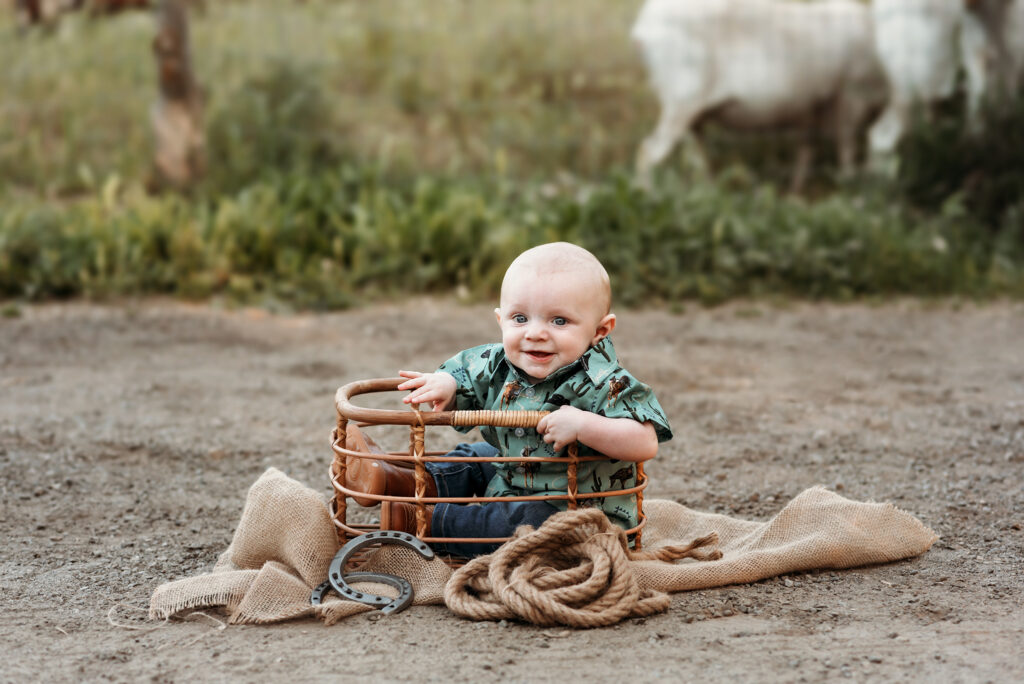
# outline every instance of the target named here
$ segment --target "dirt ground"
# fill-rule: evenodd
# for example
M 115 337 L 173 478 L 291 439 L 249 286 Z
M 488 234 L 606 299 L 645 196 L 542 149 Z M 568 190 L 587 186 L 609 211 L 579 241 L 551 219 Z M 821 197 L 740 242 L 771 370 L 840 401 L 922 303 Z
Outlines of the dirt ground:
M 674 499 L 694 508 L 763 521 L 805 488 L 821 483 L 855 500 L 894 501 L 941 535 L 934 548 L 919 558 L 861 569 L 801 573 L 751 584 L 677 594 L 668 613 L 600 629 L 579 631 L 464 621 L 440 606 L 415 607 L 392 617 L 364 613 L 327 628 L 313 618 L 269 626 L 227 626 L 213 610 L 165 623 L 145 619 L 149 596 L 158 584 L 207 571 L 229 542 L 249 486 L 271 465 L 327 494 L 334 391 L 353 379 L 394 376 L 398 368 L 431 369 L 459 348 L 498 339 L 489 307 L 430 299 L 327 315 L 281 315 L 161 302 L 32 306 L 0 322 L 0 456 L 3 552 L 0 564 L 0 681 L 120 681 L 415 680 L 614 681 L 618 680 L 869 681 L 1024 682 L 1024 488 L 1024 303 L 969 304 L 902 301 L 883 305 L 737 304 L 706 310 L 621 312 L 615 343 L 628 369 L 654 386 L 677 434 L 649 466 L 649 497 Z M 376 405 L 398 407 L 398 394 L 375 396 Z

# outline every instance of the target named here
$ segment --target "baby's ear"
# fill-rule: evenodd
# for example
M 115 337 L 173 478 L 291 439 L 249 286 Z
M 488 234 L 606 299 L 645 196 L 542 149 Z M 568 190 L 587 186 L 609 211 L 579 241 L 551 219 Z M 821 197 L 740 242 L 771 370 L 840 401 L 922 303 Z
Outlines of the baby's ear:
M 602 339 L 611 333 L 614 328 L 615 328 L 617 320 L 615 314 L 609 313 L 600 320 L 596 328 L 594 337 L 591 342 L 591 346 L 595 345 Z
M 500 308 L 495 308 L 494 311 L 496 318 L 497 322 L 500 328 L 500 326 L 502 321 L 501 316 L 501 312 Z

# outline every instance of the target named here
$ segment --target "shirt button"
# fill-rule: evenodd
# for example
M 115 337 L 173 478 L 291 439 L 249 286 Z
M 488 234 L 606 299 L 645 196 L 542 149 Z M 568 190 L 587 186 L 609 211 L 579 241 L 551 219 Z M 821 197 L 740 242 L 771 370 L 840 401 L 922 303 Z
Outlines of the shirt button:
M 518 437 L 522 437 L 525 433 L 525 429 L 520 427 L 515 429 L 514 434 Z
M 534 396 L 535 392 L 534 388 L 530 387 L 525 390 L 524 394 L 528 397 L 530 397 Z

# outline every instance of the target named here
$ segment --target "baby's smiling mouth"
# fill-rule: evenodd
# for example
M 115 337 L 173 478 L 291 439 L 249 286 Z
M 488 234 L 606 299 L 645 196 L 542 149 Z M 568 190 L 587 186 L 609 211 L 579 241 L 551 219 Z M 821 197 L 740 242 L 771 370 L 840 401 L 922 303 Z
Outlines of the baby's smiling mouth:
M 550 359 L 554 354 L 553 352 L 533 351 L 527 351 L 526 354 L 532 359 L 536 361 L 546 361 Z

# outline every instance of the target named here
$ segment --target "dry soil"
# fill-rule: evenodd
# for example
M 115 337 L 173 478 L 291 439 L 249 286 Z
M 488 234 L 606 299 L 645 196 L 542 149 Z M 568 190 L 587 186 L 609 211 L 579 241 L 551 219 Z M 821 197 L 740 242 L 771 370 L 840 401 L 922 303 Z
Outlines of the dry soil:
M 107 306 L 83 304 L 34 306 L 0 322 L 0 480 L 2 491 L 0 586 L 0 678 L 6 681 L 379 680 L 648 681 L 660 680 L 823 681 L 1024 681 L 1024 611 L 1022 603 L 1024 544 L 1024 304 L 901 301 L 878 306 L 740 303 L 709 310 L 621 312 L 615 343 L 627 368 L 654 386 L 678 435 L 648 467 L 651 497 L 675 499 L 694 508 L 762 521 L 809 485 L 824 484 L 853 499 L 892 502 L 916 515 L 941 537 L 921 558 L 850 570 L 801 573 L 751 584 L 675 595 L 670 612 L 601 629 L 578 631 L 464 621 L 440 606 L 415 607 L 396 616 L 358 615 L 328 628 L 312 619 L 269 626 L 227 626 L 215 610 L 164 623 L 146 620 L 147 600 L 157 584 L 207 571 L 230 540 L 249 486 L 269 465 L 327 493 L 334 390 L 352 379 L 394 376 L 398 368 L 431 369 L 459 348 L 498 339 L 490 308 L 432 299 L 326 315 L 279 315 L 150 301 Z M 381 395 L 379 405 L 397 406 L 397 395 Z

